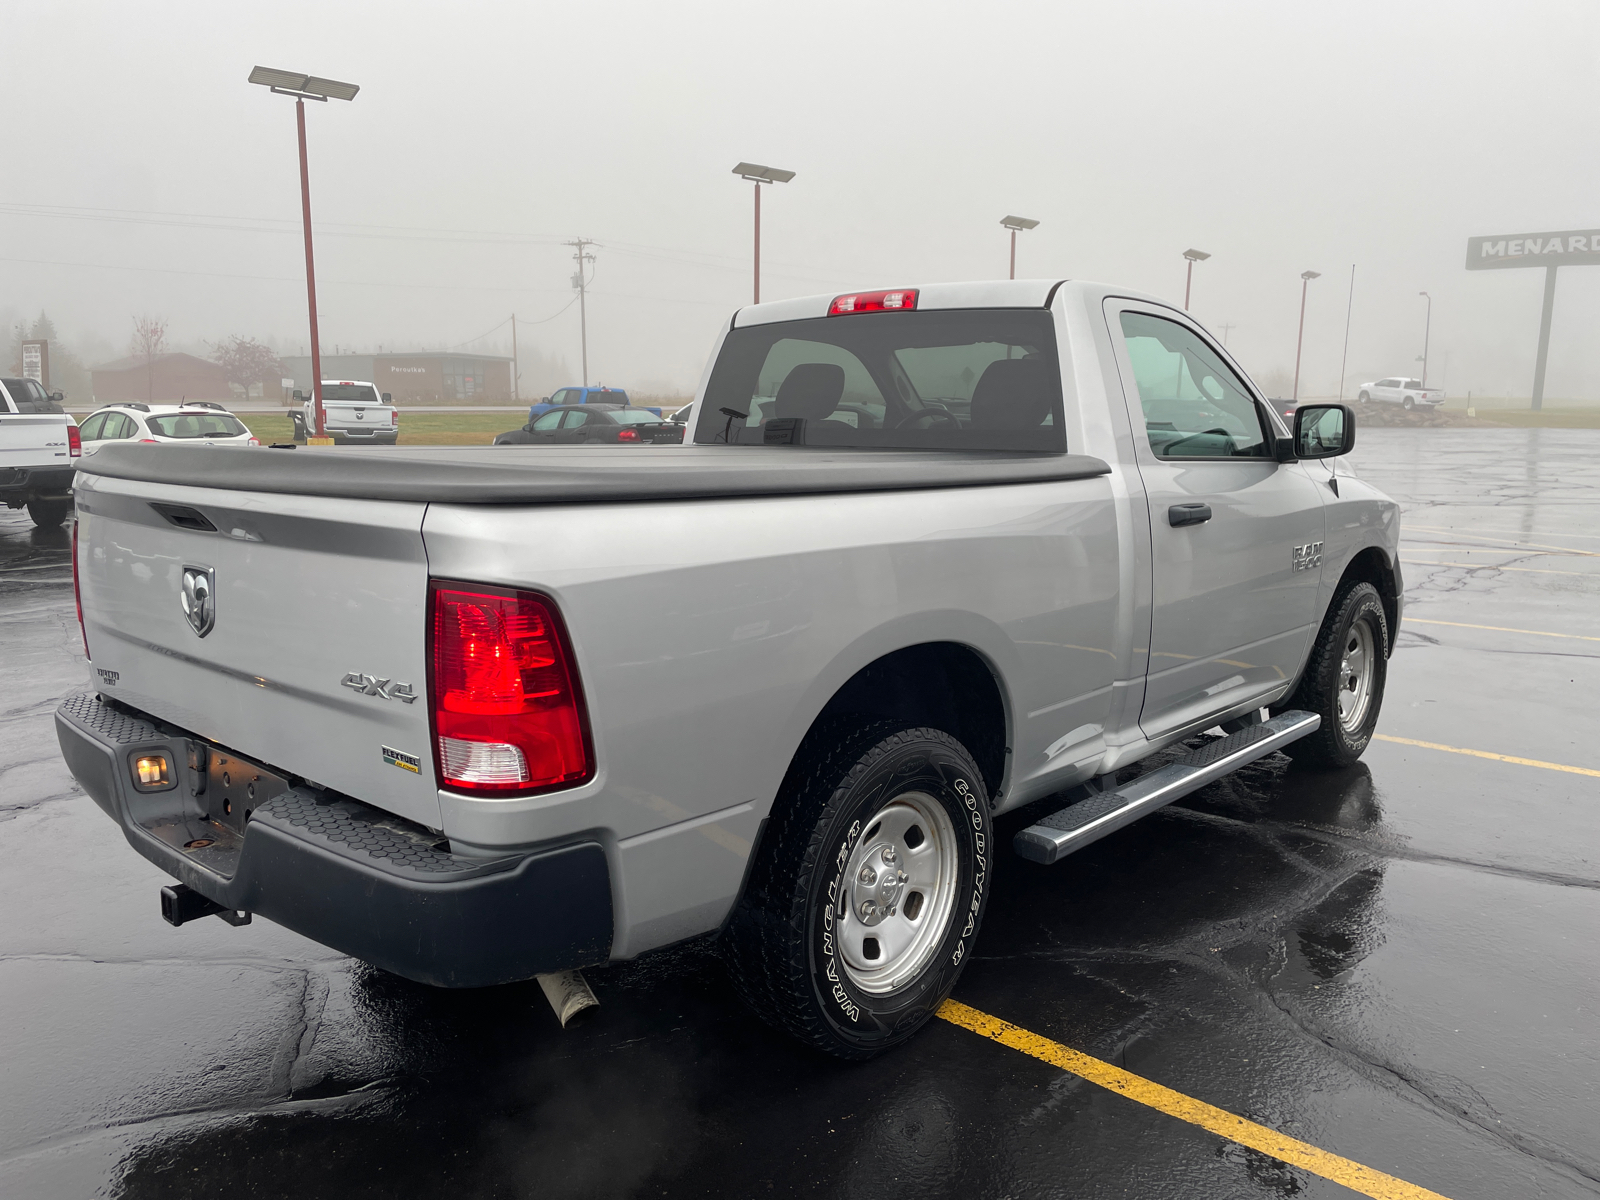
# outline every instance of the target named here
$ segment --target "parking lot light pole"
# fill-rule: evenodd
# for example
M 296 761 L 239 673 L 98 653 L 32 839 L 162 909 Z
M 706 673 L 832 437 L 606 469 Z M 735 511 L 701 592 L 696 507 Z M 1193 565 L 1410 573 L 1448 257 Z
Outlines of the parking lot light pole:
M 1008 216 L 1002 219 L 1001 224 L 1010 231 L 1010 261 L 1009 278 L 1013 280 L 1017 277 L 1015 273 L 1017 236 L 1018 231 L 1029 230 L 1037 227 L 1040 221 L 1016 216 Z
M 787 182 L 793 179 L 796 172 L 741 161 L 733 169 L 733 173 L 754 184 L 754 274 L 753 303 L 760 303 L 761 214 L 761 184 L 766 183 Z
M 320 365 L 320 349 L 315 284 L 304 102 L 307 98 L 325 103 L 329 98 L 352 101 L 360 89 L 358 85 L 260 66 L 256 66 L 249 75 L 248 82 L 268 87 L 273 93 L 295 97 L 309 315 L 314 429 L 311 435 L 320 439 L 326 436 Z
M 1188 311 L 1190 304 L 1193 265 L 1197 262 L 1204 261 L 1210 257 L 1210 253 L 1194 249 L 1184 251 L 1183 256 L 1187 262 L 1184 310 Z
M 1302 298 L 1297 339 L 1296 363 L 1294 379 L 1293 400 L 1298 402 L 1298 386 L 1300 374 L 1305 309 L 1308 284 L 1310 280 L 1320 277 L 1320 273 L 1308 270 L 1301 274 L 1302 282 Z
M 1429 343 L 1431 335 L 1431 297 L 1427 291 L 1419 292 L 1419 296 L 1426 298 L 1428 302 L 1425 326 L 1425 337 L 1424 352 L 1422 358 L 1423 363 L 1421 383 L 1421 387 L 1427 389 L 1427 367 L 1429 351 Z

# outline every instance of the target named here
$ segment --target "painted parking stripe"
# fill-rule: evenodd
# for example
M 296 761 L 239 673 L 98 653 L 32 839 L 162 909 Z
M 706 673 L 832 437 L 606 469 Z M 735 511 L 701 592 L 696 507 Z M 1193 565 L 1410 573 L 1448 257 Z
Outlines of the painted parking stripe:
M 1426 624 L 1530 635 L 1593 641 L 1600 642 L 1600 636 L 1582 635 L 1508 627 L 1502 627 L 1413 617 L 1408 615 L 1403 618 L 1403 624 Z
M 1600 552 L 1588 551 L 1567 547 L 1510 539 L 1497 538 L 1461 530 L 1445 530 L 1433 528 L 1411 526 L 1407 528 L 1412 532 L 1420 532 L 1449 533 L 1455 536 L 1466 537 L 1478 541 L 1494 542 L 1508 545 L 1559 551 L 1568 554 L 1600 557 Z
M 1594 572 L 1581 572 L 1517 567 L 1483 563 L 1474 564 L 1403 558 L 1400 562 L 1413 565 L 1424 565 L 1475 570 L 1511 571 L 1525 573 L 1539 573 L 1600 578 Z
M 1507 755 L 1388 735 L 1374 734 L 1374 740 L 1418 747 L 1550 770 L 1600 778 L 1600 769 L 1587 768 Z
M 946 1000 L 936 1014 L 950 1023 L 1062 1069 L 1134 1101 L 1379 1200 L 1445 1200 L 1439 1194 L 1329 1152 L 1166 1087 L 953 1000 Z

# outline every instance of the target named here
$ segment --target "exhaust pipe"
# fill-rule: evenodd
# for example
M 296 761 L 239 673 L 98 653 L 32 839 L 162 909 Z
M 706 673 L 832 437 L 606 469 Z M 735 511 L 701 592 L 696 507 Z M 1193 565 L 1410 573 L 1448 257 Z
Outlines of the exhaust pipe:
M 598 1001 L 580 970 L 570 970 L 539 975 L 535 977 L 564 1029 L 570 1019 L 585 1009 L 599 1005 Z

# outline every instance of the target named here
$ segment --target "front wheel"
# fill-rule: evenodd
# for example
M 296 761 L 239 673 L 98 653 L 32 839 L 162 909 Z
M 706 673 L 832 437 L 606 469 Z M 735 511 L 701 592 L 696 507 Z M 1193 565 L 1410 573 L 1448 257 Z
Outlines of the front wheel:
M 1362 391 L 1359 396 L 1359 402 L 1364 405 L 1369 404 L 1370 402 L 1370 395 L 1367 391 Z
M 1315 712 L 1323 719 L 1317 732 L 1284 748 L 1290 756 L 1309 765 L 1333 768 L 1350 765 L 1360 757 L 1372 738 L 1383 699 L 1390 634 L 1381 597 L 1372 584 L 1361 582 L 1346 587 L 1336 595 L 1314 644 L 1299 686 L 1282 708 Z
M 1402 405 L 1405 411 L 1409 411 L 1413 410 L 1415 403 L 1414 399 L 1410 396 L 1406 396 L 1403 400 Z
M 939 729 L 897 728 L 891 723 L 853 723 L 812 736 L 795 761 L 778 796 L 746 894 L 725 935 L 724 952 L 736 987 L 761 1018 L 781 1031 L 840 1058 L 864 1059 L 910 1038 L 947 998 L 972 950 L 987 902 L 992 838 L 986 787 L 972 757 L 959 741 Z
M 27 502 L 27 510 L 35 525 L 43 529 L 52 529 L 60 526 L 73 509 L 73 501 L 69 499 L 34 499 Z

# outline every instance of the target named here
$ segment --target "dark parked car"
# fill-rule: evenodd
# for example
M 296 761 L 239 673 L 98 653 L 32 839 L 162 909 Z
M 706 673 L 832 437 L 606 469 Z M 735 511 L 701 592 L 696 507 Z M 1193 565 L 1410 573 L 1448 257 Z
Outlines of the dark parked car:
M 648 409 L 585 403 L 554 408 L 534 418 L 522 428 L 498 435 L 494 440 L 495 445 L 582 444 L 589 443 L 624 444 L 654 444 L 679 443 L 683 441 L 685 427 L 662 417 Z

